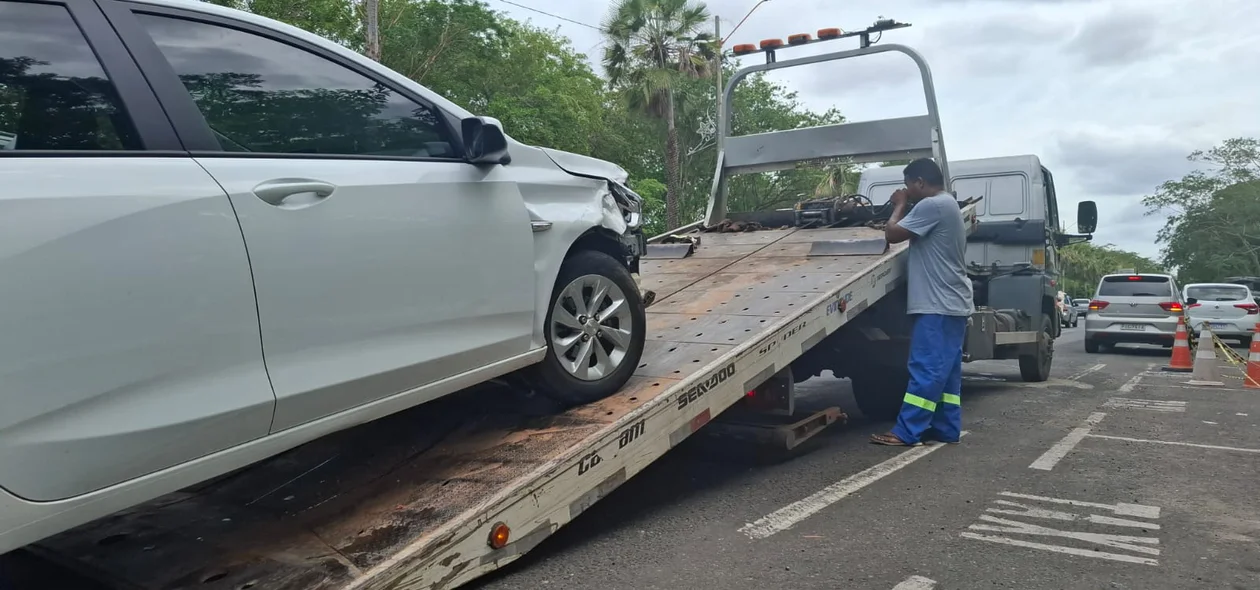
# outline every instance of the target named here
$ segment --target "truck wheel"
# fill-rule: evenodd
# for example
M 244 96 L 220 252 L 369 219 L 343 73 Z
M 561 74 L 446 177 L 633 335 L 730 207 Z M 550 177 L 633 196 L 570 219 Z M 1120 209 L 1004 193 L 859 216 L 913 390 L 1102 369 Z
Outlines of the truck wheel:
M 633 374 L 643 353 L 646 328 L 646 317 L 639 290 L 627 269 L 607 254 L 595 251 L 582 251 L 568 258 L 560 269 L 544 325 L 544 333 L 548 346 L 544 360 L 535 367 L 532 381 L 541 393 L 567 406 L 579 405 L 603 399 L 619 390 Z
M 1035 355 L 1021 355 L 1018 360 L 1022 379 L 1026 382 L 1044 382 L 1049 378 L 1053 357 L 1053 342 L 1052 321 L 1049 315 L 1043 315 L 1040 332 L 1044 332 L 1044 337 L 1040 339 L 1037 345 L 1037 351 Z
M 871 371 L 849 376 L 856 404 L 863 415 L 872 420 L 882 421 L 895 419 L 900 411 L 909 379 L 908 369 L 903 368 L 877 368 Z

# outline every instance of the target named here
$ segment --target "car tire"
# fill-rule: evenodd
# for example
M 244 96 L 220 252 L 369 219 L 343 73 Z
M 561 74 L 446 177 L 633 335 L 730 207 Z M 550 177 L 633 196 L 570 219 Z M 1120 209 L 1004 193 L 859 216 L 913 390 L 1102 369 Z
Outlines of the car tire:
M 611 256 L 598 251 L 581 251 L 571 256 L 561 265 L 544 320 L 544 336 L 548 345 L 544 360 L 534 367 L 531 382 L 540 393 L 568 407 L 594 402 L 616 393 L 632 376 L 642 356 L 646 332 L 646 313 L 638 287 L 627 269 Z M 561 309 L 568 313 L 569 321 L 556 322 L 556 312 Z M 599 317 L 601 312 L 608 313 L 619 300 L 625 308 L 617 307 L 612 316 Z M 595 302 L 589 300 L 596 295 L 596 290 L 605 290 L 605 295 Z M 620 338 L 612 338 L 609 334 L 625 332 L 628 324 L 629 331 Z M 596 307 L 596 314 L 588 311 L 592 302 Z
M 1052 365 L 1054 338 L 1051 315 L 1042 315 L 1042 320 L 1038 330 L 1044 333 L 1044 338 L 1039 339 L 1036 354 L 1032 355 L 1021 355 L 1018 359 L 1021 377 L 1026 382 L 1043 382 L 1048 379 Z
M 1085 351 L 1092 354 L 1100 352 L 1100 344 L 1096 340 L 1088 339 L 1084 340 L 1085 347 Z

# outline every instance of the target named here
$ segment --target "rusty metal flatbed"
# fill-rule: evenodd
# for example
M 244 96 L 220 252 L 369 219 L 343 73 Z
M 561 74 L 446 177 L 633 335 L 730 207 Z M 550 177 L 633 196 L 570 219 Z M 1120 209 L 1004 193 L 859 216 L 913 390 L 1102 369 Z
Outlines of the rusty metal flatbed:
M 463 399 L 437 402 L 314 442 L 221 479 L 106 518 L 39 544 L 37 552 L 120 588 L 234 590 L 348 590 L 356 588 L 450 588 L 515 559 L 674 446 L 893 287 L 901 277 L 897 245 L 881 256 L 805 257 L 812 240 L 877 233 L 868 229 L 771 230 L 734 234 L 705 234 L 691 258 L 643 261 L 644 287 L 658 291 L 658 301 L 648 310 L 649 338 L 639 369 L 625 389 L 609 399 L 557 415 L 530 415 L 489 388 L 465 393 Z M 474 396 L 481 412 L 474 421 L 451 424 L 433 418 Z M 500 521 L 512 527 L 512 541 L 503 549 L 491 550 L 486 543 L 491 526 Z

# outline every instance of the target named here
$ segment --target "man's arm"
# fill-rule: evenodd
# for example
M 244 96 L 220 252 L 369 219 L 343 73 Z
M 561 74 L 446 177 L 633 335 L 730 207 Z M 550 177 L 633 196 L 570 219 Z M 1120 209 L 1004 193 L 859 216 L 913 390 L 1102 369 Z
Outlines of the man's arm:
M 891 244 L 901 243 L 915 237 L 922 237 L 932 231 L 938 222 L 939 210 L 932 202 L 922 201 L 907 213 L 905 210 L 907 206 L 904 202 L 895 204 L 893 212 L 885 229 L 886 240 Z
M 900 224 L 905 215 L 906 203 L 899 203 L 895 205 L 890 218 L 885 227 L 885 237 L 887 242 L 891 244 L 897 244 L 908 240 L 915 235 L 915 234 L 904 228 Z

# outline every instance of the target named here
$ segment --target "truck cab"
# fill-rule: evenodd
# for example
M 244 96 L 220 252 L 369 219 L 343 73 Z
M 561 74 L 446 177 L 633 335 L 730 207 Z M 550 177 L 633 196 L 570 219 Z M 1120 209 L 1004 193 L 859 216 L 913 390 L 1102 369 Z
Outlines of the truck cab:
M 965 259 L 974 288 L 976 311 L 964 350 L 964 360 L 1020 358 L 1021 372 L 1026 380 L 1039 381 L 1047 379 L 1053 352 L 1051 341 L 1061 334 L 1063 324 L 1058 299 L 1060 293 L 1058 248 L 1089 239 L 1089 235 L 1066 234 L 1060 219 L 1053 175 L 1034 154 L 950 161 L 950 188 L 961 202 L 976 200 L 976 228 L 968 238 Z M 887 203 L 894 191 L 904 185 L 901 166 L 888 166 L 863 170 L 858 191 L 876 205 Z M 1096 205 L 1090 200 L 1078 205 L 1077 229 L 1085 234 L 1093 233 L 1097 218 Z

